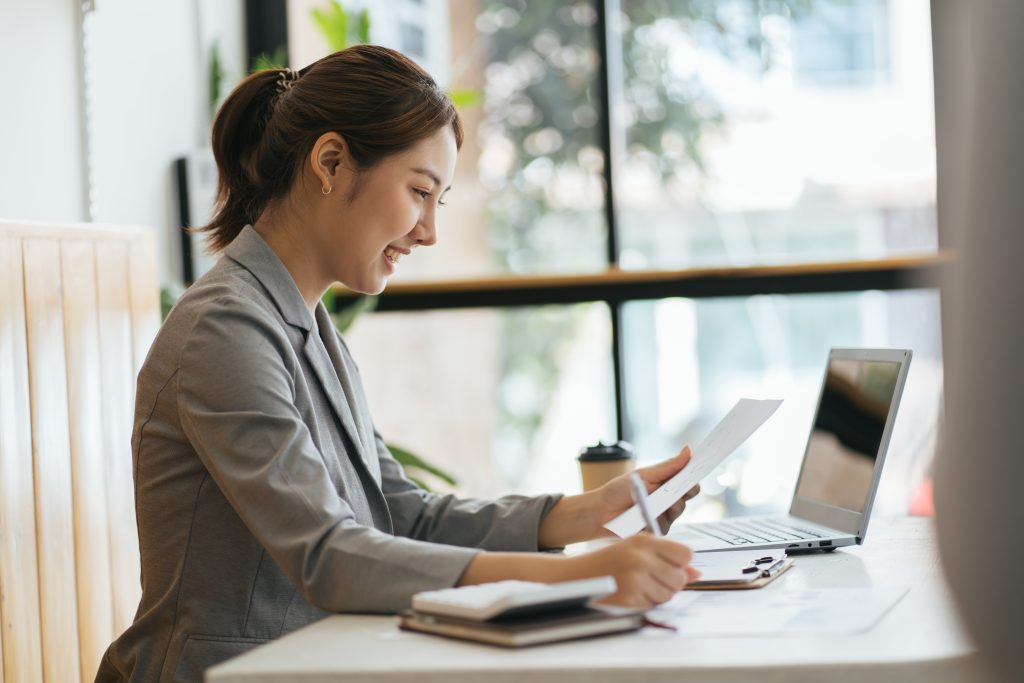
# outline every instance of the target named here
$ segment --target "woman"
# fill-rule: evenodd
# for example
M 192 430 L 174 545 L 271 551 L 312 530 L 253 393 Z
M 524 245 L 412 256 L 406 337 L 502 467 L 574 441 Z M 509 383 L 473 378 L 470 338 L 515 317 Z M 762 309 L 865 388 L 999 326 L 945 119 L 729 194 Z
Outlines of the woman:
M 224 253 L 218 264 L 183 296 L 160 331 L 138 379 L 133 446 L 143 594 L 134 624 L 107 650 L 97 680 L 199 680 L 205 668 L 334 612 L 393 612 L 407 607 L 417 591 L 507 579 L 549 582 L 612 574 L 619 584 L 611 602 L 644 607 L 667 600 L 687 583 L 690 549 L 646 533 L 579 557 L 533 552 L 603 535 L 602 525 L 631 505 L 628 483 L 623 477 L 594 492 L 576 496 L 507 497 L 487 502 L 429 494 L 406 479 L 373 427 L 355 364 L 319 300 L 336 280 L 359 292 L 379 293 L 403 256 L 436 242 L 435 216 L 452 179 L 463 128 L 451 103 L 426 73 L 399 53 L 377 46 L 358 46 L 329 56 L 300 71 L 270 70 L 251 75 L 227 98 L 214 123 L 213 146 L 219 170 L 218 207 L 208 230 L 212 247 Z M 640 471 L 651 490 L 677 472 L 690 458 L 686 449 L 678 457 Z M 663 517 L 666 524 L 682 512 L 682 502 Z

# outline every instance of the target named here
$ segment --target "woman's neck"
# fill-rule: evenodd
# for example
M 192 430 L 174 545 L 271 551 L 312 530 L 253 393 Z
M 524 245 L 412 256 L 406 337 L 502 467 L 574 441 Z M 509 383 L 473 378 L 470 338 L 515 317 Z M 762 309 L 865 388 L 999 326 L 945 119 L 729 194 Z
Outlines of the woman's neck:
M 310 312 L 314 314 L 316 306 L 331 283 L 330 278 L 321 274 L 321 266 L 311 246 L 313 241 L 302 235 L 295 221 L 279 220 L 265 212 L 253 227 L 275 253 L 289 272 Z

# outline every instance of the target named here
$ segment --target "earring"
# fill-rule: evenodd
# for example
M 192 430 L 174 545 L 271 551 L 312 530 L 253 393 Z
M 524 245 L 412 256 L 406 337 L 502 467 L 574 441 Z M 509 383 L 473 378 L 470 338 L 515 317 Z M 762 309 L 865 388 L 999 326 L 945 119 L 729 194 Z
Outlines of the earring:
M 322 194 L 326 196 L 327 195 L 328 195 L 332 192 L 333 188 L 333 186 L 328 185 L 326 188 L 322 187 Z

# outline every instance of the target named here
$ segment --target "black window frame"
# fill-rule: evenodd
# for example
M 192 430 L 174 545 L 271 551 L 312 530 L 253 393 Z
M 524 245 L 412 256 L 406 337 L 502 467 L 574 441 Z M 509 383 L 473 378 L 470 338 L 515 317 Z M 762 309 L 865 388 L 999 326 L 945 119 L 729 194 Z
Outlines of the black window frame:
M 606 269 L 603 273 L 557 276 L 509 276 L 472 280 L 436 281 L 420 284 L 393 284 L 377 298 L 376 312 L 405 312 L 468 308 L 507 308 L 556 304 L 604 302 L 610 311 L 616 438 L 629 440 L 624 379 L 625 352 L 622 333 L 622 308 L 627 302 L 675 297 L 692 298 L 740 297 L 767 294 L 824 294 L 876 290 L 937 289 L 952 256 L 942 250 L 942 234 L 939 230 L 940 251 L 933 255 L 885 259 L 733 268 L 706 268 L 669 271 L 623 271 L 618 268 L 619 234 L 615 175 L 624 149 L 625 131 L 618 118 L 622 100 L 621 35 L 615 22 L 607 21 L 621 12 L 619 0 L 591 0 L 596 13 L 595 42 L 599 60 L 597 77 L 600 93 L 598 116 L 599 143 L 606 162 L 603 166 L 604 213 L 607 233 Z M 287 46 L 286 24 L 282 19 L 286 0 L 246 0 L 246 29 L 250 59 L 271 44 Z M 339 285 L 335 289 L 335 306 L 339 312 L 361 296 Z

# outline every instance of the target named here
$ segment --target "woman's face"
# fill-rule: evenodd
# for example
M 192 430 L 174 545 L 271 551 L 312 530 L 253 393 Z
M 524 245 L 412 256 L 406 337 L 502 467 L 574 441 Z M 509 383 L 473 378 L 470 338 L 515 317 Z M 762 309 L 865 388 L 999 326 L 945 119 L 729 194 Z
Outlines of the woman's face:
M 329 276 L 353 290 L 370 294 L 380 293 L 400 263 L 415 247 L 433 245 L 436 241 L 436 212 L 452 181 L 457 153 L 454 132 L 450 126 L 445 126 L 406 151 L 386 158 L 373 167 L 359 173 L 340 171 L 329 195 L 313 198 L 320 206 L 316 212 L 320 230 L 323 264 Z

